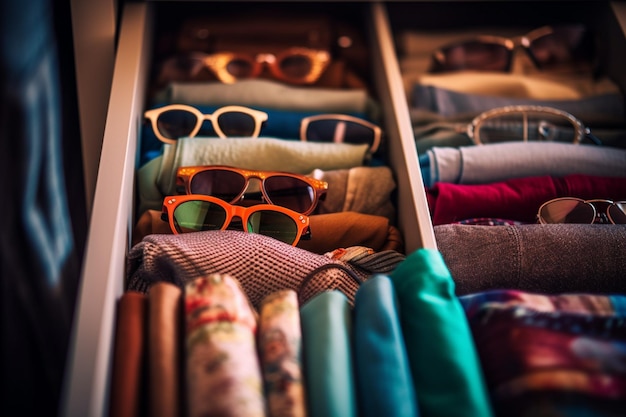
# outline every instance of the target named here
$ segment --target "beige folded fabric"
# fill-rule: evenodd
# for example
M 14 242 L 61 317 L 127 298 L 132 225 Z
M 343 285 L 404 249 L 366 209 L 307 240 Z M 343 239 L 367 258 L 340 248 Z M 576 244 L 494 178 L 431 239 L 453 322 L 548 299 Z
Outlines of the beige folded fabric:
M 329 187 L 324 200 L 319 202 L 315 213 L 320 214 L 349 211 L 382 216 L 387 218 L 394 224 L 396 216 L 396 211 L 391 199 L 391 194 L 396 188 L 396 183 L 390 168 L 386 166 L 368 167 L 363 166 L 348 169 L 332 170 L 316 170 L 309 175 L 327 182 Z
M 157 94 L 155 101 L 165 103 L 181 103 L 201 105 L 213 105 L 218 106 L 234 104 L 253 107 L 263 107 L 278 110 L 317 112 L 324 113 L 364 113 L 370 115 L 375 121 L 379 112 L 378 105 L 365 88 L 358 88 L 341 89 L 337 88 L 305 87 L 293 86 L 273 80 L 261 79 L 245 79 L 232 84 L 226 84 L 219 82 L 174 82 Z
M 180 389 L 181 385 L 180 364 L 180 345 L 181 335 L 180 322 L 182 310 L 181 289 L 175 285 L 165 282 L 158 282 L 151 286 L 148 293 L 149 302 L 148 327 L 149 340 L 148 351 L 149 357 L 148 361 L 149 377 L 148 383 L 149 389 L 149 416 L 156 417 L 171 417 L 181 415 Z

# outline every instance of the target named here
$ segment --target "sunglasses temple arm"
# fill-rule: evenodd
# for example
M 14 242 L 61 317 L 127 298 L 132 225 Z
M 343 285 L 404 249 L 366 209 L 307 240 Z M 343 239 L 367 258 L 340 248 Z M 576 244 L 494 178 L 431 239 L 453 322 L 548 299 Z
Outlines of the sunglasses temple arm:
M 602 145 L 602 142 L 597 136 L 593 135 L 589 129 L 586 129 L 585 133 L 587 138 L 597 145 L 600 146 Z

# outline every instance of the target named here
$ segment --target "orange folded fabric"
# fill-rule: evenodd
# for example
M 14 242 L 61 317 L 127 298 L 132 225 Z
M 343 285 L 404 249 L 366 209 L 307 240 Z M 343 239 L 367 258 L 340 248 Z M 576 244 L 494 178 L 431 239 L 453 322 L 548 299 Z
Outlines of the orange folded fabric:
M 111 392 L 110 396 L 109 411 L 110 417 L 133 417 L 144 414 L 145 406 L 145 345 L 147 302 L 147 296 L 141 292 L 129 291 L 122 295 L 118 302 L 114 346 L 112 374 L 110 388 Z
M 371 248 L 375 251 L 392 250 L 404 252 L 404 241 L 400 232 L 386 217 L 349 211 L 341 212 L 314 215 L 310 215 L 311 240 L 302 240 L 298 242 L 297 247 L 319 254 L 323 254 L 339 248 L 355 246 L 365 246 Z M 154 210 L 147 210 L 141 216 L 136 224 L 133 235 L 133 245 L 137 244 L 146 236 L 150 234 L 172 234 L 169 224 L 161 219 L 161 212 Z
M 158 417 L 172 417 L 181 415 L 180 389 L 181 385 L 180 366 L 181 335 L 182 291 L 178 286 L 165 282 L 158 282 L 151 286 L 148 293 L 149 302 L 148 313 L 148 336 L 149 343 L 147 347 L 148 355 L 149 416 Z

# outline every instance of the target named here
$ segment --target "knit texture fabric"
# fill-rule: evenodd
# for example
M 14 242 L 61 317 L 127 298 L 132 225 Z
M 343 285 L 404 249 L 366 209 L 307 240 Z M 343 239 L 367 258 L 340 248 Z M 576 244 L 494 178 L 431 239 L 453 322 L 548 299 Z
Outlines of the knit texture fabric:
M 302 303 L 322 291 L 337 290 L 343 292 L 352 304 L 359 283 L 378 270 L 388 271 L 405 258 L 402 254 L 391 251 L 380 252 L 358 260 L 354 263 L 336 260 L 295 247 L 266 236 L 232 230 L 199 232 L 176 235 L 153 234 L 145 237 L 142 241 L 131 248 L 127 260 L 127 288 L 146 293 L 153 283 L 164 281 L 174 283 L 182 288 L 189 281 L 213 273 L 229 274 L 240 282 L 251 303 L 257 308 L 264 297 L 275 291 L 289 289 L 296 290 Z M 313 277 L 309 275 L 322 267 Z

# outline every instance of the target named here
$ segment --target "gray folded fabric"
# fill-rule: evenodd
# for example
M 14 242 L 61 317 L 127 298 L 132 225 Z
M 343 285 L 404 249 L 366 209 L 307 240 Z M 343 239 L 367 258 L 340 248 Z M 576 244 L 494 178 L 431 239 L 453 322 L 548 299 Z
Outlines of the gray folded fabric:
M 428 159 L 425 163 L 421 163 L 421 168 L 425 175 L 425 186 L 431 186 L 437 181 L 462 184 L 483 184 L 515 178 L 546 175 L 561 176 L 572 174 L 581 174 L 603 176 L 626 177 L 626 150 L 592 145 L 578 145 L 563 143 L 535 142 L 509 142 L 503 143 L 455 148 L 449 147 L 434 147 L 427 151 Z
M 156 102 L 171 103 L 180 103 L 202 105 L 236 105 L 264 107 L 280 110 L 301 111 L 318 111 L 322 113 L 346 112 L 351 113 L 365 113 L 374 118 L 378 116 L 379 110 L 377 103 L 371 98 L 365 89 L 312 88 L 291 86 L 277 81 L 262 79 L 241 80 L 232 84 L 226 84 L 219 82 L 174 82 L 156 95 Z
M 396 188 L 396 183 L 390 168 L 386 166 L 380 166 L 372 167 L 364 166 L 347 169 L 327 170 L 315 170 L 311 176 L 327 182 L 329 187 L 324 200 L 319 202 L 316 213 L 320 214 L 347 211 L 383 216 L 395 223 L 396 211 L 391 199 L 391 194 Z
M 457 296 L 492 289 L 514 289 L 552 294 L 568 292 L 611 293 L 626 293 L 626 225 L 607 225 L 595 224 L 589 225 L 567 224 L 539 225 L 475 226 L 454 224 L 435 226 L 434 231 L 438 247 L 455 281 Z

